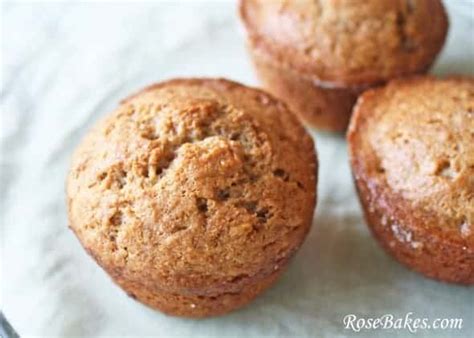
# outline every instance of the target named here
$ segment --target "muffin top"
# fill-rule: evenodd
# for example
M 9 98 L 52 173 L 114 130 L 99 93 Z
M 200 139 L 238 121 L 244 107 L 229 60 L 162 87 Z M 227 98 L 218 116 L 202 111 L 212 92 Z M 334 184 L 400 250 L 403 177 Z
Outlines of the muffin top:
M 301 243 L 310 226 L 314 209 L 317 165 L 313 141 L 287 107 L 264 92 L 222 79 L 178 79 L 154 85 L 123 101 L 115 111 L 100 122 L 85 138 L 75 153 L 67 184 L 70 225 L 85 247 L 105 269 L 144 284 L 149 283 L 164 290 L 220 289 L 268 275 L 280 266 Z
M 294 1 L 283 0 L 241 0 L 240 7 L 241 16 L 249 34 L 249 38 L 253 51 L 267 57 L 284 67 L 288 67 L 313 78 L 317 81 L 334 85 L 351 86 L 365 86 L 403 75 L 426 70 L 431 64 L 443 45 L 448 26 L 447 17 L 442 4 L 439 0 L 301 0 Z
M 463 238 L 470 238 L 472 245 L 474 241 L 474 78 L 453 77 L 439 80 L 429 77 L 419 77 L 413 79 L 392 81 L 384 88 L 367 91 L 358 100 L 348 134 L 355 178 L 364 180 L 373 195 L 371 199 L 392 213 L 405 213 L 414 216 L 421 213 L 426 226 L 442 228 Z

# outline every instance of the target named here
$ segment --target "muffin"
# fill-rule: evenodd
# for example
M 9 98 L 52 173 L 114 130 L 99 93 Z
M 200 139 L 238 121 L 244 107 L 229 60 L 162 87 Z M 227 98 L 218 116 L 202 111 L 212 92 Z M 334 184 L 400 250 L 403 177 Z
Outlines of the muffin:
M 392 81 L 384 88 L 369 90 L 358 99 L 347 135 L 353 173 L 367 222 L 372 232 L 387 252 L 408 267 L 434 279 L 461 284 L 474 284 L 474 78 L 456 77 L 437 79 L 430 77 L 417 77 L 410 79 Z
M 67 196 L 70 227 L 88 252 L 116 283 L 132 297 L 167 314 L 191 317 L 202 317 L 219 315 L 245 305 L 273 283 L 281 274 L 309 231 L 316 201 L 317 159 L 312 139 L 285 105 L 264 92 L 222 79 L 177 79 L 154 85 L 123 101 L 116 110 L 96 125 L 88 134 L 75 152 L 67 182 Z
M 448 25 L 447 17 L 441 1 L 437 0 L 368 0 L 362 1 L 310 0 L 292 1 L 240 0 L 240 15 L 248 33 L 249 50 L 258 76 L 267 90 L 284 100 L 305 121 L 313 127 L 333 131 L 342 131 L 346 129 L 353 105 L 361 92 L 370 87 L 376 86 L 394 78 L 427 71 L 442 47 L 446 36 Z

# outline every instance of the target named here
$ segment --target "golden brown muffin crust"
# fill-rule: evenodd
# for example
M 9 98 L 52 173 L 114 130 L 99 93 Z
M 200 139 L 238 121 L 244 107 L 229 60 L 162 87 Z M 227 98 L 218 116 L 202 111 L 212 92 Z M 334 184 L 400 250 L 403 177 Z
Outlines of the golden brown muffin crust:
M 430 276 L 446 280 L 464 283 L 474 283 L 474 78 L 453 77 L 440 80 L 430 77 L 419 77 L 406 80 L 391 81 L 386 87 L 368 91 L 359 98 L 349 129 L 348 135 L 353 171 L 368 219 L 377 237 L 393 241 L 383 245 L 395 248 L 401 243 L 406 244 L 404 248 L 400 246 L 395 254 L 401 260 L 415 261 L 412 266 Z M 426 261 L 417 265 L 416 260 Z
M 137 283 L 150 290 L 189 294 L 239 292 L 243 287 L 268 276 L 285 263 L 302 242 L 311 224 L 316 195 L 315 190 L 317 166 L 313 141 L 293 115 L 284 105 L 264 92 L 221 79 L 183 79 L 165 82 L 148 88 L 126 100 L 88 135 L 75 153 L 67 185 L 70 225 L 86 248 L 115 279 L 124 283 Z
M 362 170 L 376 179 L 381 178 L 395 192 L 428 212 L 433 212 L 444 219 L 441 227 L 451 227 L 459 230 L 464 222 L 474 227 L 474 80 L 470 78 L 455 78 L 437 81 L 432 78 L 420 78 L 416 80 L 391 82 L 385 89 L 376 90 L 366 93 L 360 100 L 357 108 L 359 125 L 352 127 L 358 129 L 358 133 L 364 133 L 364 137 L 359 139 L 357 152 L 365 152 L 369 150 L 370 161 L 365 161 Z
M 272 94 L 286 102 L 293 111 L 299 114 L 299 117 L 306 123 L 319 129 L 336 132 L 343 132 L 347 129 L 353 106 L 362 90 L 356 90 L 340 88 L 324 88 L 315 84 L 313 80 L 300 76 L 297 72 L 281 68 L 261 57 L 257 54 L 251 53 L 255 68 L 257 74 L 265 88 Z
M 444 42 L 447 33 L 448 23 L 446 14 L 441 1 L 437 0 L 282 0 L 269 1 L 264 0 L 240 0 L 240 13 L 249 34 L 251 44 L 254 49 L 277 64 L 297 70 L 303 75 L 308 76 L 320 81 L 340 85 L 362 86 L 385 81 L 391 78 L 408 74 L 422 72 L 429 68 Z

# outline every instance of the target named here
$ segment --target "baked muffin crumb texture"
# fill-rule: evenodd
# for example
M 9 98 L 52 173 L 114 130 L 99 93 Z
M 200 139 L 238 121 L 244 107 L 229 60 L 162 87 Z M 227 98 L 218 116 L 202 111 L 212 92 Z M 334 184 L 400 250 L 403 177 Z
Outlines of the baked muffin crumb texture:
M 448 27 L 448 18 L 440 0 L 347 1 L 317 0 L 291 1 L 241 0 L 240 13 L 250 35 L 250 43 L 256 51 L 282 66 L 296 70 L 305 75 L 324 83 L 358 86 L 371 85 L 396 77 L 425 71 L 431 64 L 444 43 Z
M 149 299 L 149 304 L 174 314 L 201 316 L 227 311 L 233 306 L 220 304 L 224 298 L 236 304 L 247 302 L 247 297 L 224 297 L 205 311 L 195 305 L 196 309 L 182 310 L 182 304 L 169 304 L 172 294 L 182 297 L 216 297 L 244 292 L 252 297 L 274 279 L 300 245 L 310 227 L 315 202 L 316 164 L 313 141 L 290 111 L 282 104 L 263 92 L 225 80 L 197 79 L 171 80 L 151 87 L 123 101 L 117 110 L 105 118 L 88 134 L 75 153 L 67 185 L 70 224 L 84 246 L 121 286 L 140 287 L 140 300 Z M 245 289 L 255 285 L 255 293 Z
M 385 245 L 400 249 L 395 255 L 402 255 L 401 243 L 406 250 L 400 260 L 414 264 L 416 269 L 436 278 L 464 283 L 474 283 L 474 82 L 472 78 L 455 77 L 439 80 L 429 77 L 419 77 L 413 79 L 392 81 L 387 87 L 368 91 L 358 101 L 348 134 L 353 170 L 366 215 L 377 237 L 387 241 Z M 446 264 L 445 269 L 439 267 Z M 425 258 L 427 262 L 420 263 Z

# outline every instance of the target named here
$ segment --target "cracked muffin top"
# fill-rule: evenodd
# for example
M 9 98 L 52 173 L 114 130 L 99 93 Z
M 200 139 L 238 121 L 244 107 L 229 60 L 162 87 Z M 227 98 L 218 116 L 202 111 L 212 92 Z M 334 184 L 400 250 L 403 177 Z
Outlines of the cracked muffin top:
M 337 85 L 363 86 L 385 81 L 394 77 L 424 71 L 431 65 L 444 42 L 448 26 L 447 16 L 440 0 L 284 0 L 241 0 L 240 7 L 241 16 L 249 34 L 249 39 L 253 50 L 281 65 L 298 71 L 319 81 Z
M 107 270 L 143 284 L 149 283 L 169 291 L 198 289 L 203 287 L 219 289 L 231 285 L 243 284 L 268 275 L 286 261 L 302 242 L 311 224 L 315 200 L 317 165 L 313 141 L 287 107 L 264 92 L 222 79 L 178 79 L 154 85 L 123 101 L 118 108 L 92 129 L 75 152 L 67 183 L 70 226 L 93 257 Z
M 348 133 L 355 178 L 364 180 L 373 194 L 372 200 L 393 214 L 398 212 L 413 216 L 423 214 L 419 219 L 426 219 L 426 226 L 442 228 L 459 238 L 470 239 L 470 243 L 474 245 L 474 79 L 466 77 L 454 77 L 443 79 L 437 79 L 430 77 L 418 77 L 413 79 L 392 81 L 384 88 L 367 91 L 359 98 Z

